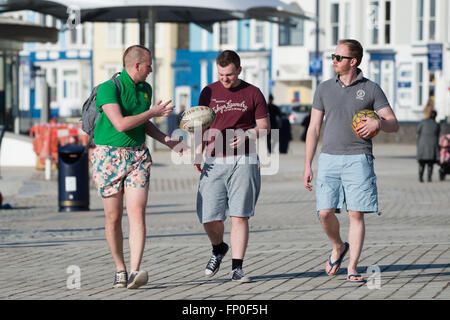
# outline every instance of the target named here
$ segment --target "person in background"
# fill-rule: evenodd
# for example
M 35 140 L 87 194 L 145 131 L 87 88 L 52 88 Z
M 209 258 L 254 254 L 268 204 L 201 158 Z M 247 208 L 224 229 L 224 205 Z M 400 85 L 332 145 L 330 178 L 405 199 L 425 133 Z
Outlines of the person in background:
M 440 125 L 435 120 L 437 115 L 436 111 L 427 106 L 425 109 L 425 118 L 419 124 L 417 128 L 417 158 L 419 165 L 419 181 L 424 182 L 423 178 L 425 170 L 425 165 L 427 168 L 427 178 L 428 182 L 432 182 L 433 165 L 439 161 L 440 154 L 439 153 L 439 143 Z
M 284 154 L 288 153 L 289 145 L 290 141 L 292 140 L 291 125 L 287 114 L 282 112 L 281 117 L 281 125 L 279 133 L 279 141 L 280 139 L 279 146 L 279 152 L 283 154 Z
M 271 130 L 278 129 L 282 128 L 281 127 L 281 123 L 282 115 L 280 110 L 278 106 L 273 103 L 274 98 L 272 94 L 269 95 L 269 100 L 267 106 L 269 113 Z M 269 153 L 273 152 L 272 151 L 272 142 L 271 140 L 272 136 L 270 131 L 267 136 L 267 144 Z M 280 135 L 280 140 L 281 138 L 281 133 Z M 277 143 L 276 141 L 273 142 Z
M 303 120 L 301 124 L 304 128 L 304 130 L 301 137 L 301 141 L 306 141 L 306 136 L 308 129 L 311 117 L 311 109 L 308 114 Z

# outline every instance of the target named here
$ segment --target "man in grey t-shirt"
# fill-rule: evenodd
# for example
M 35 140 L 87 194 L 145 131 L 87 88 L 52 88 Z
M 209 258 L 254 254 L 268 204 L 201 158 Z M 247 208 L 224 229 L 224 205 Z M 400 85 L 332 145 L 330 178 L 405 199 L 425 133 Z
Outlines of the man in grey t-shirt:
M 399 127 L 397 120 L 381 88 L 375 83 L 363 77 L 362 71 L 358 67 L 363 57 L 363 48 L 358 41 L 350 39 L 340 40 L 332 58 L 336 77 L 321 83 L 315 93 L 310 123 L 307 134 L 303 182 L 307 190 L 311 191 L 313 175 L 311 166 L 317 146 L 322 123 L 325 117 L 322 151 L 319 157 L 316 185 L 316 207 L 324 230 L 333 245 L 333 249 L 324 269 L 328 275 L 335 275 L 338 271 L 345 254 L 350 250 L 350 260 L 347 270 L 347 280 L 351 282 L 365 282 L 364 278 L 357 273 L 357 265 L 362 249 L 365 234 L 364 213 L 378 211 L 376 178 L 373 167 L 372 142 L 369 138 L 377 129 L 387 132 L 397 132 Z M 334 213 L 341 211 L 345 202 L 350 222 L 348 242 L 343 242 L 340 236 L 339 223 Z M 351 126 L 353 115 L 363 109 L 375 110 L 381 119 L 368 118 L 357 128 L 358 136 L 354 133 Z

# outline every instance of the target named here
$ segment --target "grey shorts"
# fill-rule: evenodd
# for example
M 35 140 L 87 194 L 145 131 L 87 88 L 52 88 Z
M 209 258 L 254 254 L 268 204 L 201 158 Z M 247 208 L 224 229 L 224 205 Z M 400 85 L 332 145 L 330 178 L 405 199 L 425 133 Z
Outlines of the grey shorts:
M 200 179 L 197 196 L 197 213 L 200 223 L 205 223 L 215 221 L 222 221 L 226 219 L 226 211 L 229 210 L 230 216 L 239 217 L 249 217 L 253 216 L 261 185 L 261 180 L 259 159 L 256 154 L 251 154 L 234 157 L 216 158 L 215 160 L 207 159 L 204 166 Z

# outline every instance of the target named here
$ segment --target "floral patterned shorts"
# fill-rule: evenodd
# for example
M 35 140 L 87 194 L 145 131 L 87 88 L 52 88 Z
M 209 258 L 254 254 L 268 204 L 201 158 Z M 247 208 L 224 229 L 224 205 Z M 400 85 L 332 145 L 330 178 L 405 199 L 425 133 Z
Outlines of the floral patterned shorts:
M 144 145 L 137 147 L 114 147 L 103 145 L 97 145 L 94 150 L 91 156 L 92 172 L 93 179 L 97 187 L 99 194 L 103 197 L 107 197 L 118 193 L 123 187 L 127 188 L 148 187 L 150 179 L 150 168 L 152 161 L 148 148 Z

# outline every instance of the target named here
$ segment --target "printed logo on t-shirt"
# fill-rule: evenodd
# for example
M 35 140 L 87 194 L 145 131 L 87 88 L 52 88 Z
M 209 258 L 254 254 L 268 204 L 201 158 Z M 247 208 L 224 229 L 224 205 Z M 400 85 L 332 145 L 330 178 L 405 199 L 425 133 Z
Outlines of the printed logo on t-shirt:
M 233 111 L 239 111 L 243 112 L 247 111 L 248 107 L 245 102 L 245 100 L 241 102 L 234 102 L 231 100 L 219 100 L 212 98 L 212 102 L 216 105 L 212 107 L 215 113 L 221 113 Z
M 356 94 L 356 99 L 363 100 L 364 100 L 365 92 L 364 90 L 360 89 L 359 89 Z

